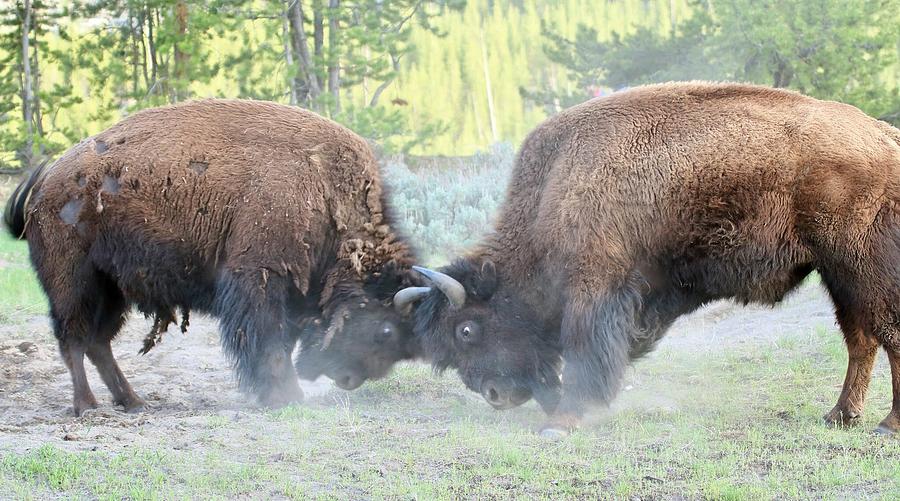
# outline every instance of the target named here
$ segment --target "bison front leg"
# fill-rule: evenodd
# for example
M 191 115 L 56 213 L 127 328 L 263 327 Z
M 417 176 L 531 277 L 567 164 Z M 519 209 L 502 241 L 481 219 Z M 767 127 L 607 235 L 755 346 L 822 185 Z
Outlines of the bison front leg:
M 580 426 L 585 411 L 594 406 L 609 404 L 619 391 L 625 370 L 630 361 L 631 344 L 642 337 L 642 329 L 638 326 L 641 298 L 633 284 L 627 282 L 603 296 L 592 298 L 586 295 L 570 298 L 562 323 L 561 339 L 564 349 L 563 391 L 560 404 L 540 431 L 541 435 L 550 438 L 562 437 Z M 589 291 L 596 288 L 586 287 L 582 289 Z
M 851 426 L 858 423 L 862 415 L 866 397 L 878 348 L 878 341 L 871 336 L 866 335 L 862 329 L 854 328 L 845 336 L 849 357 L 847 370 L 842 391 L 836 405 L 824 418 L 827 424 L 834 426 Z
M 217 312 L 220 318 L 221 341 L 224 349 L 232 360 L 239 384 L 242 389 L 256 395 L 261 405 L 274 408 L 302 401 L 303 394 L 292 365 L 287 347 L 292 337 L 288 334 L 286 310 L 287 286 L 282 278 L 265 275 L 260 280 L 250 274 L 232 274 L 222 278 L 217 295 Z

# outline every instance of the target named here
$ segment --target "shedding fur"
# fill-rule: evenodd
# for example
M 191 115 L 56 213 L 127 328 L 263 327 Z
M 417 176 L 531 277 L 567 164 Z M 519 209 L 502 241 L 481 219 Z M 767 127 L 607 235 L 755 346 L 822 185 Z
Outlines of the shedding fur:
M 391 232 L 377 164 L 366 141 L 338 124 L 302 109 L 259 101 L 207 100 L 141 111 L 71 148 L 51 165 L 41 165 L 17 188 L 7 205 L 4 220 L 12 235 L 28 240 L 33 264 L 50 301 L 54 330 L 75 385 L 76 414 L 96 403 L 83 375 L 83 355 L 92 357 L 117 399 L 129 408 L 143 405 L 106 352 L 131 305 L 155 319 L 153 327 L 144 340 L 141 354 L 153 350 L 180 308 L 185 331 L 190 309 L 219 316 L 223 349 L 232 360 L 240 387 L 256 395 L 264 405 L 279 405 L 302 397 L 290 357 L 298 338 L 303 348 L 318 346 L 323 335 L 349 338 L 321 353 L 333 375 L 349 372 L 364 380 L 373 374 L 360 361 L 364 353 L 392 362 L 409 356 L 406 346 L 409 330 L 387 304 L 395 291 L 407 284 L 406 276 L 413 257 L 404 241 Z M 371 327 L 358 318 L 352 331 L 333 323 L 333 312 L 371 297 L 381 307 L 368 310 L 365 315 L 395 324 L 401 339 L 392 347 L 372 341 Z M 349 355 L 340 350 L 352 345 Z

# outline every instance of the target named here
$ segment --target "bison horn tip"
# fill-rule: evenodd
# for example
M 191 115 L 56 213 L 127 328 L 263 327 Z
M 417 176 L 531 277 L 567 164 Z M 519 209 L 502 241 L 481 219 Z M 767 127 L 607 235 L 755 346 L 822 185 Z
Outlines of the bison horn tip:
M 458 309 L 465 305 L 466 298 L 466 293 L 465 288 L 460 282 L 446 274 L 423 267 L 413 266 L 412 268 L 421 274 L 434 284 L 448 299 L 453 308 Z
M 421 299 L 431 291 L 431 287 L 408 287 L 397 292 L 394 296 L 393 300 L 394 306 L 397 312 L 404 316 L 408 316 L 410 313 L 414 302 Z

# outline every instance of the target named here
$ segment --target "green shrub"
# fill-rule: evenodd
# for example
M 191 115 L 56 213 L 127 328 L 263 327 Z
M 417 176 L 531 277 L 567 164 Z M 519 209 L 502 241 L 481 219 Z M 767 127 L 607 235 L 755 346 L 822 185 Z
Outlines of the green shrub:
M 423 262 L 429 265 L 445 264 L 480 240 L 491 228 L 493 217 L 505 196 L 507 182 L 515 154 L 514 148 L 509 143 L 499 143 L 487 151 L 465 159 L 450 159 L 450 167 L 409 167 L 402 158 L 387 159 L 384 166 L 384 181 L 389 190 L 391 202 L 400 231 L 412 242 Z

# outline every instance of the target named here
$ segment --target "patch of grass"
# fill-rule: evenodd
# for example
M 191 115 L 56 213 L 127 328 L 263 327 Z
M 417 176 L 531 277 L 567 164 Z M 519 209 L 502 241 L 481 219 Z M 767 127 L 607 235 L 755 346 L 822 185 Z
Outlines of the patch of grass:
M 46 314 L 48 307 L 46 297 L 30 264 L 26 242 L 13 239 L 4 229 L 0 228 L 0 323 L 14 323 L 41 314 Z
M 821 499 L 896 499 L 900 492 L 900 438 L 883 438 L 870 432 L 890 409 L 889 370 L 882 357 L 875 369 L 867 412 L 858 429 L 828 429 L 820 420 L 837 398 L 847 358 L 839 332 L 824 329 L 759 346 L 742 346 L 740 351 L 701 354 L 665 348 L 637 363 L 613 408 L 592 414 L 589 425 L 561 442 L 548 442 L 534 433 L 544 416 L 534 403 L 512 411 L 496 412 L 463 387 L 453 373 L 435 377 L 427 366 L 404 363 L 389 377 L 352 392 L 335 391 L 296 406 L 265 412 L 212 411 L 200 416 L 156 416 L 188 431 L 158 434 L 141 446 L 98 437 L 96 451 L 66 449 L 89 444 L 60 442 L 22 453 L 0 452 L 0 491 L 18 498 L 72 497 L 154 499 L 189 498 L 277 497 L 294 499 L 399 498 L 440 499 L 479 498 L 558 498 Z
M 456 499 L 461 498 L 586 498 L 673 497 L 728 499 L 841 498 L 890 497 L 900 491 L 900 440 L 877 437 L 868 432 L 885 408 L 887 387 L 879 382 L 873 389 L 874 412 L 859 430 L 831 430 L 819 424 L 822 404 L 784 414 L 784 405 L 835 398 L 831 380 L 838 381 L 833 363 L 801 367 L 800 373 L 815 372 L 821 381 L 798 384 L 787 363 L 809 353 L 775 351 L 771 368 L 761 368 L 752 357 L 720 362 L 682 356 L 674 360 L 648 359 L 655 383 L 622 394 L 619 411 L 599 414 L 595 423 L 560 442 L 548 442 L 532 433 L 541 416 L 534 407 L 501 413 L 490 411 L 485 404 L 450 398 L 433 401 L 427 391 L 394 398 L 382 393 L 334 393 L 310 403 L 251 416 L 252 422 L 208 416 L 205 426 L 212 433 L 192 450 L 174 450 L 164 440 L 157 449 L 128 448 L 126 452 L 67 452 L 52 444 L 22 455 L 7 454 L 0 462 L 0 480 L 16 492 L 46 492 L 74 496 L 145 499 L 183 497 L 287 497 L 293 499 L 396 498 Z M 421 378 L 426 371 L 412 367 L 397 374 L 392 384 L 407 383 L 410 387 L 447 386 L 443 392 L 462 392 L 457 383 Z M 679 388 L 687 371 L 666 371 L 671 365 L 703 369 L 710 384 Z M 670 395 L 677 405 L 668 410 L 647 404 L 646 400 L 671 386 L 680 390 Z M 875 381 L 887 378 L 881 367 Z

